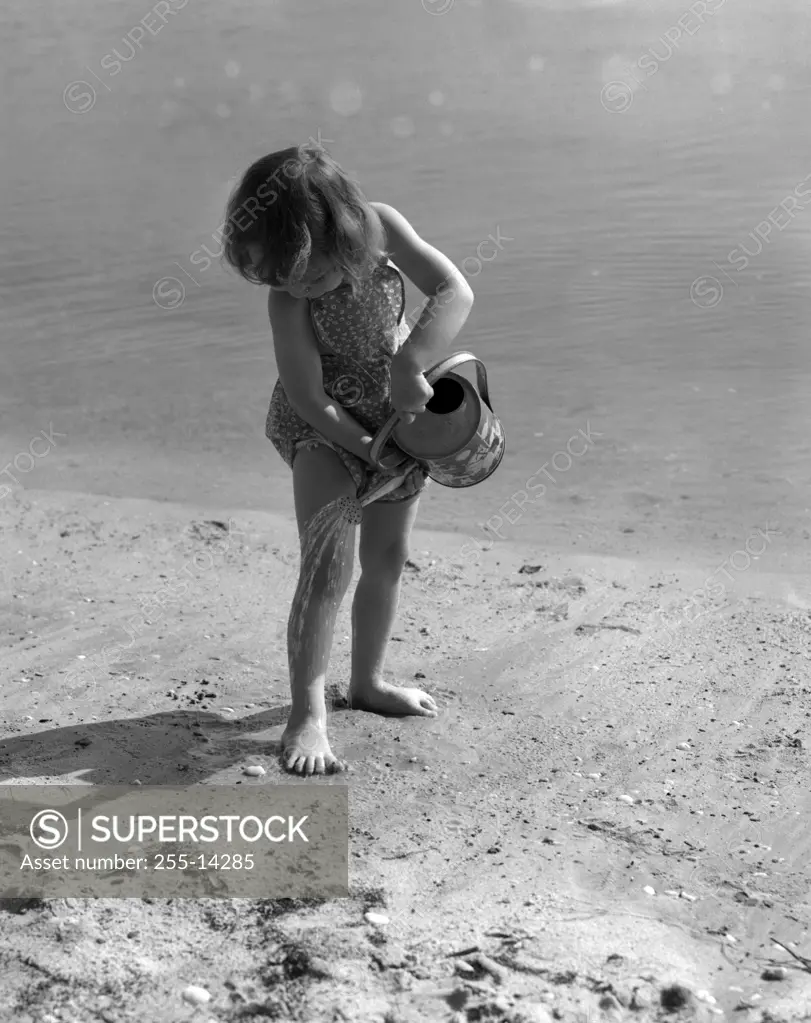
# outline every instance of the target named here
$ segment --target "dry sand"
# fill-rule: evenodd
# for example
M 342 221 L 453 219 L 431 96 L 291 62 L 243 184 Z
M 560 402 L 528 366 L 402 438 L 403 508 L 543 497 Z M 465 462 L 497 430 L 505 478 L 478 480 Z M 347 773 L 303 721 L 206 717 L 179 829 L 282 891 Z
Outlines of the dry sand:
M 331 1021 L 524 1021 L 670 1018 L 799 1019 L 811 1016 L 810 948 L 807 823 L 811 637 L 810 600 L 791 577 L 742 572 L 718 609 L 687 624 L 682 607 L 715 565 L 654 564 L 498 545 L 476 564 L 458 557 L 462 537 L 416 532 L 389 663 L 391 676 L 405 683 L 418 677 L 442 706 L 437 721 L 383 719 L 341 708 L 349 657 L 349 602 L 341 611 L 332 664 L 335 700 L 329 724 L 334 747 L 354 765 L 349 775 L 316 783 L 350 786 L 350 898 L 329 903 L 278 901 L 7 900 L 0 904 L 0 1019 L 19 1021 L 224 1021 L 259 1019 Z M 288 701 L 284 631 L 298 563 L 294 526 L 284 519 L 234 510 L 229 518 L 181 505 L 26 491 L 2 503 L 4 655 L 0 783 L 274 784 L 286 780 L 276 757 Z M 124 628 L 160 588 L 182 577 L 190 583 L 183 599 L 148 613 L 137 643 Z M 206 988 L 211 1001 L 197 1009 L 182 999 L 188 984 Z M 252 762 L 268 769 L 260 780 L 242 774 Z M 783 979 L 764 980 L 764 970 L 785 966 Z M 370 908 L 389 919 L 384 925 L 365 921 Z

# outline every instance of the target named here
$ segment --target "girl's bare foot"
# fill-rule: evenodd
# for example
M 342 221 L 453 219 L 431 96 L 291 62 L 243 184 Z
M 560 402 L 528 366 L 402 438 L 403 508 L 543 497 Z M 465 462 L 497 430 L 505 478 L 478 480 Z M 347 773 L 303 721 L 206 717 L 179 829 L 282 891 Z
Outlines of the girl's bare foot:
M 419 689 L 399 687 L 386 682 L 376 681 L 362 685 L 351 685 L 348 694 L 348 701 L 351 708 L 380 714 L 401 716 L 410 715 L 436 717 L 438 713 L 437 704 L 431 696 Z
M 306 717 L 298 722 L 289 721 L 281 738 L 282 758 L 286 771 L 306 776 L 317 774 L 338 773 L 346 770 L 346 764 L 335 757 L 330 748 L 325 727 L 318 724 L 315 718 Z

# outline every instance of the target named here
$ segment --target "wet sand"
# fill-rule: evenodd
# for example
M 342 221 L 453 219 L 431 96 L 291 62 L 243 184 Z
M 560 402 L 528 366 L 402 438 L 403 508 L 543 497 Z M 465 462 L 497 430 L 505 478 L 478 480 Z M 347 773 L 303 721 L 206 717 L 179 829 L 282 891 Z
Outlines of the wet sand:
M 348 775 L 319 784 L 348 784 L 350 800 L 350 898 L 329 903 L 103 900 L 7 901 L 0 905 L 0 1016 L 23 1023 L 191 1019 L 182 991 L 198 984 L 212 996 L 194 1019 L 224 1021 L 247 1019 L 390 1021 L 663 1018 L 681 998 L 688 1016 L 798 1020 L 811 1011 L 811 978 L 801 962 L 769 939 L 808 957 L 808 717 L 811 712 L 811 594 L 795 576 L 751 570 L 734 576 L 722 598 L 699 615 L 684 610 L 717 563 L 665 563 L 573 553 L 542 541 L 531 548 L 499 543 L 477 560 L 461 556 L 458 536 L 416 532 L 388 667 L 393 680 L 428 688 L 442 708 L 436 721 L 381 719 L 343 705 L 349 659 L 349 601 L 340 612 L 332 663 L 331 740 L 353 767 Z M 278 746 L 289 703 L 284 632 L 296 575 L 297 549 L 293 523 L 269 514 L 49 492 L 17 491 L 0 508 L 5 550 L 3 689 L 0 783 L 275 785 L 288 780 L 279 767 Z M 160 608 L 151 597 L 183 572 L 190 585 L 181 600 Z M 243 775 L 249 763 L 267 769 L 259 780 Z M 765 981 L 763 971 L 782 966 L 785 978 Z M 384 915 L 387 924 L 366 922 L 368 910 Z

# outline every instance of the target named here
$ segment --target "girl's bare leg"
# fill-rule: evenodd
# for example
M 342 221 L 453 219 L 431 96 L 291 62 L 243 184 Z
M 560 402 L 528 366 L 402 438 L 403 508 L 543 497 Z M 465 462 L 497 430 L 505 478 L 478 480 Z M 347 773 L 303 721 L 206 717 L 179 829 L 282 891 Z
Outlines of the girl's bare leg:
M 356 589 L 352 611 L 353 633 L 352 670 L 349 694 L 350 705 L 354 708 L 386 714 L 436 716 L 437 708 L 434 699 L 417 688 L 402 688 L 383 681 L 384 660 L 397 612 L 402 573 L 408 556 L 408 538 L 417 513 L 419 495 L 408 501 L 392 503 L 378 502 L 364 507 L 361 527 L 360 560 L 362 573 Z
M 351 580 L 355 540 L 355 527 L 350 526 L 338 533 L 337 538 L 326 545 L 315 560 L 307 552 L 313 541 L 305 526 L 323 507 L 342 497 L 355 497 L 355 484 L 335 452 L 325 446 L 298 451 L 293 464 L 294 498 L 303 555 L 302 572 L 294 598 L 288 623 L 288 654 L 292 701 L 292 708 L 282 739 L 283 760 L 287 771 L 305 775 L 344 770 L 345 765 L 335 757 L 328 742 L 326 724 L 325 681 L 338 609 Z M 305 586 L 304 574 L 310 567 L 313 572 L 311 586 Z

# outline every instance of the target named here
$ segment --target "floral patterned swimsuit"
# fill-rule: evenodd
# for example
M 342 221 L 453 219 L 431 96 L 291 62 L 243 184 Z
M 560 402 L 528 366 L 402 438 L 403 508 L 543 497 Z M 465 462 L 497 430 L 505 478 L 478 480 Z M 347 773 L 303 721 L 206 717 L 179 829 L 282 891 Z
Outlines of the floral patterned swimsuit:
M 344 284 L 309 303 L 311 319 L 321 355 L 324 391 L 344 408 L 373 436 L 392 414 L 390 399 L 390 361 L 408 337 L 409 329 L 404 319 L 405 289 L 402 277 L 393 264 L 383 260 L 354 297 L 349 284 Z M 357 498 L 391 476 L 374 469 L 360 457 L 327 439 L 297 414 L 290 404 L 281 382 L 277 380 L 271 399 L 266 425 L 266 435 L 291 469 L 297 450 L 325 445 L 333 449 L 346 467 L 356 485 Z M 427 484 L 427 476 L 421 468 L 415 467 L 399 487 L 378 499 L 381 503 L 407 500 L 421 492 Z

